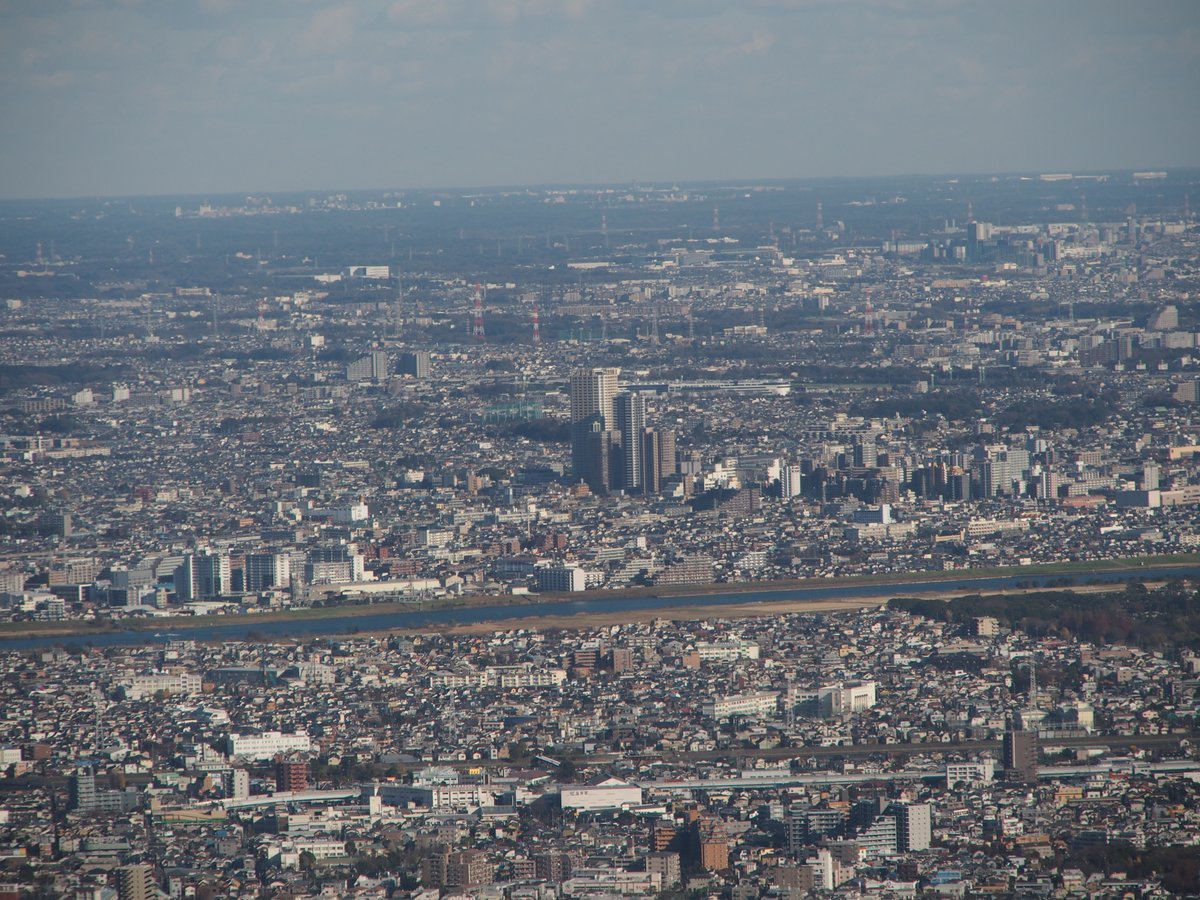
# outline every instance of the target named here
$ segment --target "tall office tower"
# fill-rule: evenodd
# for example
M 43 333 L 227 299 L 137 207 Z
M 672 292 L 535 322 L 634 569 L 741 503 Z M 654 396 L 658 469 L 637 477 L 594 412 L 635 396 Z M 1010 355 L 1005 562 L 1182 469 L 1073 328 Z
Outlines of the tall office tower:
M 949 470 L 946 464 L 942 461 L 938 461 L 933 463 L 930 467 L 932 478 L 931 492 L 935 495 L 944 496 L 946 492 L 948 483 Z
M 397 374 L 411 376 L 418 379 L 424 379 L 429 377 L 431 369 L 431 357 L 429 351 L 415 351 L 400 354 Z
M 972 499 L 971 483 L 970 474 L 957 467 L 951 468 L 947 477 L 946 498 L 953 500 L 968 500 Z
M 145 865 L 128 865 L 118 868 L 117 873 L 118 890 L 117 895 L 119 900 L 151 900 L 157 896 L 158 892 L 154 881 L 152 867 Z
M 800 495 L 802 487 L 802 473 L 800 467 L 796 465 L 786 464 L 780 468 L 780 496 L 784 501 Z
M 598 473 L 598 460 L 588 458 L 589 452 L 617 443 L 611 436 L 607 439 L 599 439 L 595 434 L 610 432 L 615 427 L 614 400 L 618 390 L 619 368 L 580 368 L 572 371 L 570 378 L 570 398 L 572 433 L 572 460 L 574 477 L 585 479 L 593 490 L 599 490 L 597 478 L 590 480 L 584 472 Z M 602 480 L 608 482 L 610 477 L 607 472 Z
M 620 435 L 621 451 L 620 478 L 616 481 L 619 487 L 629 492 L 641 492 L 645 484 L 641 442 L 641 437 L 645 430 L 645 401 L 642 395 L 634 393 L 621 393 L 614 398 L 615 426 Z
M 983 258 L 986 252 L 986 243 L 992 239 L 992 227 L 990 223 L 978 222 L 970 222 L 967 227 L 967 256 L 970 261 L 977 261 Z
M 675 445 L 675 435 L 673 431 L 647 428 L 643 431 L 641 442 L 643 482 L 645 494 L 654 495 L 661 494 L 664 488 L 664 479 L 676 474 Z
M 184 557 L 183 562 L 175 571 L 175 589 L 178 600 L 182 602 L 213 598 L 227 595 L 232 589 L 230 561 L 227 555 L 205 551 L 197 554 L 190 554 Z
M 246 555 L 244 565 L 244 580 L 245 590 L 249 592 L 259 591 L 289 586 L 291 579 L 291 556 L 285 553 L 252 553 Z
M 231 573 L 229 556 L 223 554 L 203 553 L 193 557 L 193 569 L 198 596 L 207 598 L 223 596 L 231 591 Z
M 1030 731 L 1017 731 L 1009 729 L 1003 736 L 1002 749 L 1002 762 L 1008 779 L 1031 783 L 1037 780 L 1038 744 L 1037 732 Z

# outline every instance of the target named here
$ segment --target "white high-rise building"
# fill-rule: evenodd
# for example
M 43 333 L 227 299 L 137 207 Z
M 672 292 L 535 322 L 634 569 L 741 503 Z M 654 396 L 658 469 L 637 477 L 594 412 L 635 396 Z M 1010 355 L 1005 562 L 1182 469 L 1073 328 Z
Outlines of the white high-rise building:
M 931 844 L 932 832 L 932 810 L 929 804 L 905 802 L 897 802 L 889 805 L 885 812 L 896 819 L 896 836 L 897 850 L 904 853 L 928 850 Z
M 606 428 L 612 428 L 614 421 L 613 403 L 618 391 L 619 368 L 579 368 L 572 371 L 570 378 L 570 399 L 572 424 L 578 422 L 596 413 L 602 415 Z
M 614 400 L 614 427 L 621 435 L 621 451 L 620 488 L 629 491 L 642 491 L 645 482 L 642 461 L 641 436 L 645 429 L 645 401 L 641 394 L 634 393 L 621 393 Z
M 802 472 L 799 466 L 789 464 L 781 467 L 780 472 L 781 499 L 787 500 L 801 494 L 802 486 Z
M 824 891 L 831 891 L 837 886 L 835 882 L 835 865 L 830 851 L 824 847 L 817 851 L 816 860 L 808 862 L 813 871 L 814 888 Z
M 182 602 L 215 598 L 228 595 L 232 589 L 230 561 L 227 555 L 206 551 L 185 556 L 182 563 L 175 571 L 175 585 L 177 598 Z
M 537 582 L 538 590 L 544 592 L 579 592 L 586 590 L 587 580 L 586 572 L 578 566 L 566 565 L 548 565 L 538 567 L 535 571 Z

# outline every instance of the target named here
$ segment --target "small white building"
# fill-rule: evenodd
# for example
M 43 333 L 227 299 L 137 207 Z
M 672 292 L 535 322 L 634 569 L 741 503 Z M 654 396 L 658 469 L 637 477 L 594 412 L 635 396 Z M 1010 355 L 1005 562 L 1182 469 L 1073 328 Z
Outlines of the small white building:
M 715 661 L 734 661 L 744 659 L 755 660 L 760 658 L 760 648 L 757 643 L 740 640 L 728 640 L 730 641 L 697 642 L 695 646 L 696 653 L 702 662 Z
M 537 568 L 536 573 L 538 590 L 542 592 L 580 592 L 586 590 L 587 584 L 587 576 L 585 571 L 578 566 L 566 565 L 551 565 Z
M 959 782 L 968 783 L 984 783 L 991 782 L 994 777 L 995 764 L 993 759 L 983 759 L 976 762 L 961 762 L 947 763 L 945 767 L 947 785 L 951 787 Z
M 604 777 L 584 785 L 563 785 L 560 790 L 561 805 L 563 809 L 573 809 L 585 811 L 615 809 L 639 805 L 642 801 L 642 788 L 614 777 Z
M 825 717 L 837 717 L 863 711 L 875 706 L 877 684 L 872 681 L 850 681 L 822 687 L 818 693 L 818 706 L 821 715 Z

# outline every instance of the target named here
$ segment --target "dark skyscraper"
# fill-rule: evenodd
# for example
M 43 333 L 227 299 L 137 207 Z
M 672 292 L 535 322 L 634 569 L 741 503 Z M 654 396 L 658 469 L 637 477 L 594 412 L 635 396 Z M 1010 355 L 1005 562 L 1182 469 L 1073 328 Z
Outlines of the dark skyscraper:
M 583 480 L 594 493 L 608 493 L 614 486 L 614 470 L 619 469 L 619 436 L 617 432 L 604 428 L 603 416 L 596 413 L 573 425 L 573 438 L 576 461 L 575 474 L 578 479 Z
M 1002 746 L 1003 764 L 1007 778 L 1030 783 L 1037 781 L 1038 741 L 1037 732 L 1008 730 L 1004 733 Z
M 661 493 L 662 485 L 662 475 L 659 465 L 661 451 L 660 436 L 656 430 L 647 428 L 643 432 L 639 440 L 643 478 L 644 494 L 653 495 Z
M 676 473 L 676 464 L 675 435 L 673 431 L 645 428 L 641 436 L 641 459 L 644 493 L 652 495 L 662 494 L 664 485 L 664 479 Z

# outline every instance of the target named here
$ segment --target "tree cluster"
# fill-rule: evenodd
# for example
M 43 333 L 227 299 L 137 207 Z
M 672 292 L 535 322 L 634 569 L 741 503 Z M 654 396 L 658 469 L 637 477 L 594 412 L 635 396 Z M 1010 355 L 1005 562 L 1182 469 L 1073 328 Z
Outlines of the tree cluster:
M 1183 582 L 1173 581 L 1152 592 L 1139 583 L 1133 582 L 1123 590 L 1096 594 L 1083 594 L 1070 591 L 1046 591 L 1018 595 L 970 595 L 945 602 L 934 599 L 898 598 L 889 601 L 889 608 L 943 621 L 966 625 L 979 617 L 987 616 L 1034 636 L 1076 637 L 1084 641 L 1132 644 L 1145 647 L 1177 646 L 1195 648 L 1200 647 L 1200 590 L 1190 589 Z

